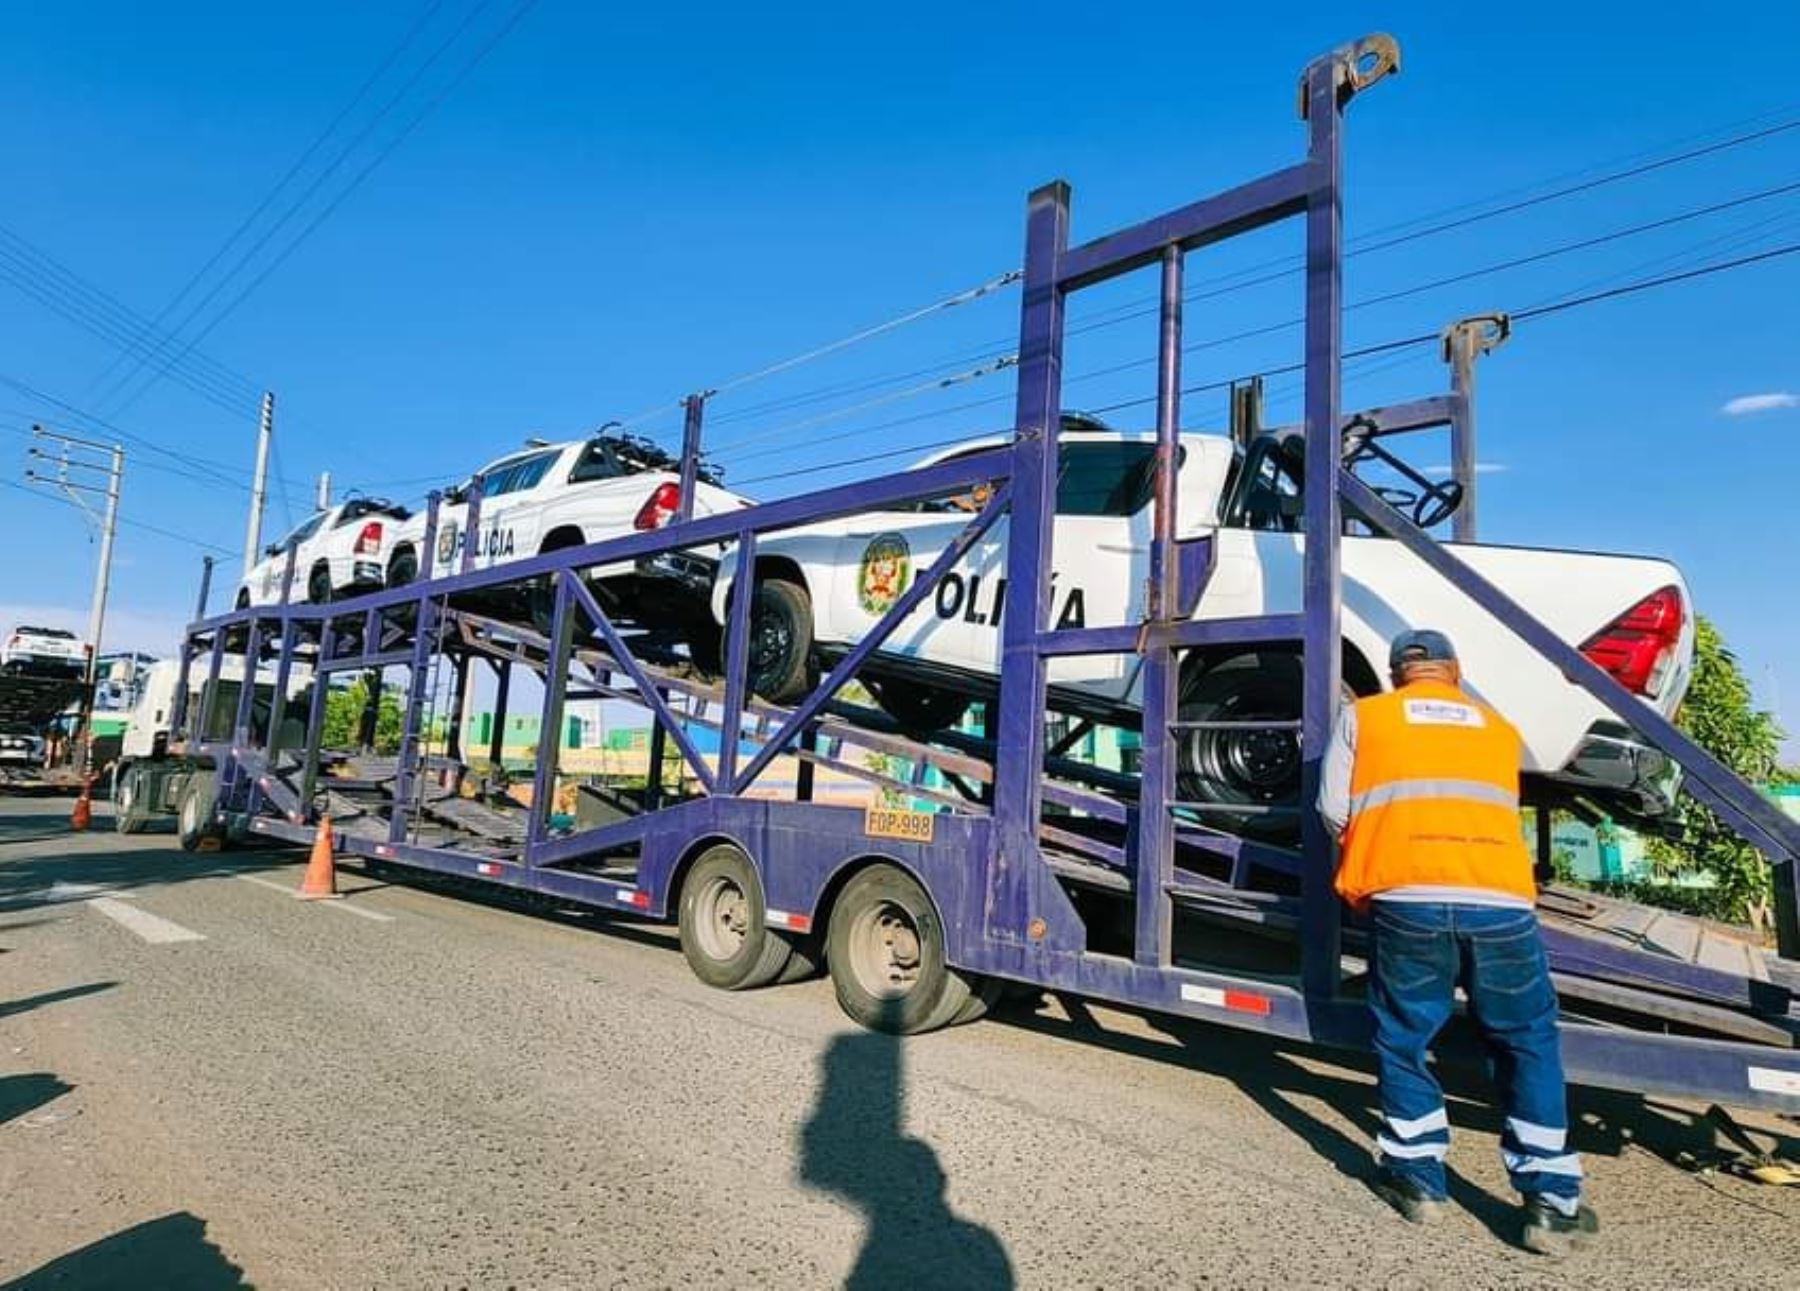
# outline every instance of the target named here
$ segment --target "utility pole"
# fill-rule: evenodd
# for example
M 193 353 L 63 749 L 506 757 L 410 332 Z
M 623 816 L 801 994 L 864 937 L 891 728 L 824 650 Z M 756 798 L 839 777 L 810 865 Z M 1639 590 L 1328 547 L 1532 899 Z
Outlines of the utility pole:
M 324 471 L 318 477 L 316 486 L 315 509 L 321 512 L 330 508 L 331 475 L 329 471 Z
M 251 498 L 243 556 L 243 573 L 246 578 L 259 559 L 262 522 L 266 493 L 267 468 L 272 436 L 274 395 L 267 391 L 262 396 L 252 484 Z
M 28 468 L 26 479 L 63 493 L 93 519 L 93 512 L 82 494 L 97 494 L 105 497 L 104 513 L 99 520 L 101 541 L 88 627 L 88 657 L 78 719 L 79 727 L 75 768 L 79 776 L 86 777 L 90 767 L 91 725 L 110 576 L 110 567 L 124 463 L 124 449 L 118 444 L 106 445 L 33 426 L 33 436 L 53 442 L 57 449 L 52 453 L 34 445 L 28 452 L 33 458 L 55 464 L 56 472 L 50 476 Z M 82 470 L 105 475 L 105 485 L 92 484 L 71 476 L 71 472 Z M 102 453 L 111 455 L 108 464 L 103 466 L 92 458 Z
M 1453 517 L 1453 541 L 1471 543 L 1477 541 L 1475 360 L 1499 346 L 1510 336 L 1510 317 L 1502 313 L 1470 316 L 1449 325 L 1441 334 L 1443 360 L 1451 366 L 1451 393 L 1458 406 L 1451 425 L 1452 479 L 1463 488 L 1463 498 Z

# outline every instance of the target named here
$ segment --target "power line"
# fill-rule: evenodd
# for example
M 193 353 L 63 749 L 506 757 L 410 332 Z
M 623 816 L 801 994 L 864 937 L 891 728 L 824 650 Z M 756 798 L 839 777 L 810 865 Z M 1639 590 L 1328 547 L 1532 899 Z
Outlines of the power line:
M 229 556 L 235 554 L 230 549 L 148 523 L 121 516 L 117 521 L 120 525 L 147 532 L 175 541 Z M 61 505 L 77 511 L 83 510 L 78 504 L 56 495 L 5 479 L 0 479 L 0 485 L 42 500 Z
M 1479 212 L 1400 233 L 1408 224 L 1391 225 L 1352 240 L 1345 259 L 1391 248 L 1626 181 L 1800 129 L 1800 118 L 1791 118 L 1770 126 L 1738 132 L 1725 139 L 1627 166 Z M 932 367 L 896 376 L 873 378 L 844 389 L 820 389 L 711 419 L 715 423 L 747 417 L 761 411 L 779 411 L 828 398 L 834 393 L 855 393 L 925 376 L 944 367 L 957 366 L 987 358 L 1012 346 L 1016 338 L 998 338 L 972 351 L 965 351 Z M 1183 297 L 1190 302 L 1217 298 L 1289 277 L 1304 270 L 1303 256 L 1283 256 L 1198 284 Z M 1106 309 L 1070 327 L 1064 335 L 1075 336 L 1156 314 L 1160 299 L 1148 297 Z M 1479 203 L 1468 203 L 1447 209 L 1446 213 Z M 1381 236 L 1395 229 L 1394 236 Z
M 183 349 L 111 409 L 114 415 L 129 406 L 175 362 L 180 361 L 250 297 L 423 122 L 511 32 L 535 4 L 537 0 L 520 0 L 510 15 L 441 88 L 433 94 L 392 139 L 323 207 L 242 290 L 221 307 L 185 344 Z M 457 26 L 326 168 L 285 212 L 183 318 L 173 331 L 180 335 L 310 199 L 322 185 L 462 35 L 492 0 L 478 0 Z M 130 373 L 108 391 L 108 400 L 131 380 Z
M 153 324 L 96 285 L 92 284 L 11 229 L 0 227 L 0 274 L 23 293 L 116 348 L 122 355 L 147 350 L 156 334 Z M 196 354 L 172 373 L 176 379 L 200 396 L 231 412 L 242 412 L 244 403 L 254 398 L 254 387 L 246 378 L 203 354 Z
M 347 103 L 317 135 L 255 206 L 158 312 L 148 325 L 155 330 L 182 303 L 199 283 L 240 240 L 361 103 L 374 86 L 406 51 L 442 6 L 444 0 L 430 0 L 402 37 L 358 88 Z M 112 362 L 88 384 L 89 391 L 97 387 L 116 370 L 122 358 L 116 355 Z M 251 398 L 258 393 L 251 383 Z
M 854 346 L 940 312 L 978 300 L 1015 283 L 1022 278 L 1022 270 L 1009 270 L 974 286 L 877 324 L 860 329 L 843 337 L 722 382 L 707 389 L 708 398 L 728 392 Z M 682 406 L 678 400 L 674 405 L 664 401 L 622 420 L 621 427 L 631 427 L 651 416 Z

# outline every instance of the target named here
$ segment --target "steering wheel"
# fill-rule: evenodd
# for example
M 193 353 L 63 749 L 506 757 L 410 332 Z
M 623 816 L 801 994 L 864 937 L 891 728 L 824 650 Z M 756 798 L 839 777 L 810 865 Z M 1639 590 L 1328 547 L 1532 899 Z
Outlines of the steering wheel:
M 1447 480 L 1431 485 L 1414 504 L 1413 521 L 1420 529 L 1428 529 L 1441 523 L 1452 515 L 1462 505 L 1465 491 L 1463 485 L 1454 481 Z

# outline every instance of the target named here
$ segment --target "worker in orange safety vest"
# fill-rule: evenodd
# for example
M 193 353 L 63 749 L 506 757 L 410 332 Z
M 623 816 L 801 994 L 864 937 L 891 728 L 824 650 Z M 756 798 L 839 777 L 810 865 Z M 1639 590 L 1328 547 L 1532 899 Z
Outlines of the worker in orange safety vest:
M 1519 816 L 1520 739 L 1511 723 L 1464 691 L 1454 646 L 1440 631 L 1418 630 L 1398 635 L 1390 650 L 1393 690 L 1343 706 L 1323 766 L 1318 810 L 1342 841 L 1336 888 L 1349 904 L 1370 914 L 1369 1000 L 1373 1016 L 1382 1122 L 1376 1141 L 1375 1191 L 1412 1223 L 1432 1223 L 1445 1213 L 1449 1124 L 1441 1087 L 1428 1064 L 1429 1047 L 1453 1013 L 1459 984 L 1492 1058 L 1505 1118 L 1500 1148 L 1512 1185 L 1523 1197 L 1521 1242 L 1530 1250 L 1563 1255 L 1599 1230 L 1594 1211 L 1581 1203 L 1581 1160 L 1567 1148 L 1568 1119 L 1557 1027 L 1558 1008 L 1534 912 L 1536 888 Z

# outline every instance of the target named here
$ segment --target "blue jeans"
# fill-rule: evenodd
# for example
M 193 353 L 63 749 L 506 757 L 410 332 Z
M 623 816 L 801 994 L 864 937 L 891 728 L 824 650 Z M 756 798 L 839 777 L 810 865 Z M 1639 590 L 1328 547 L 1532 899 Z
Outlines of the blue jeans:
M 1450 1131 L 1441 1087 L 1427 1064 L 1429 1046 L 1453 1013 L 1455 988 L 1461 984 L 1487 1050 L 1505 1118 L 1500 1148 L 1512 1184 L 1522 1195 L 1547 1194 L 1565 1207 L 1580 1195 L 1580 1158 L 1566 1148 L 1568 1121 L 1557 1025 L 1558 1008 L 1534 913 L 1526 909 L 1384 901 L 1373 902 L 1373 955 L 1369 1000 L 1373 1012 L 1383 1126 L 1377 1138 L 1377 1157 L 1383 1166 L 1418 1183 L 1434 1199 L 1446 1197 L 1445 1159 Z

